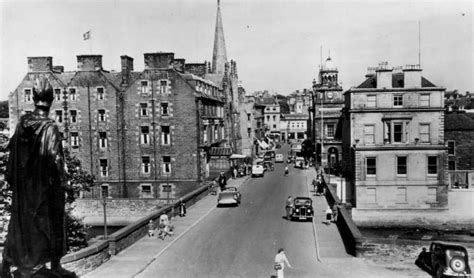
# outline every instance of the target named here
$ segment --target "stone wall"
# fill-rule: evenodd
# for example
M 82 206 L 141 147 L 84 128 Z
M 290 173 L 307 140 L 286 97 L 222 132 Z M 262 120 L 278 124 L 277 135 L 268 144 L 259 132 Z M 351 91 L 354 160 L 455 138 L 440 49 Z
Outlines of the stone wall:
M 71 271 L 74 271 L 79 277 L 93 270 L 105 262 L 110 259 L 109 248 L 109 242 L 106 240 L 101 240 L 88 247 L 81 250 L 77 252 L 66 255 L 61 260 L 63 267 Z

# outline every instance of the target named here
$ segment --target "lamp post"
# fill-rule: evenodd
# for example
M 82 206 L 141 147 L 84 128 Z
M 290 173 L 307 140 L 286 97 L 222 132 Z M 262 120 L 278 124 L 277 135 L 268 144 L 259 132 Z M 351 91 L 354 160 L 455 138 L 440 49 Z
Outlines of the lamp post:
M 102 199 L 103 208 L 103 212 L 104 230 L 104 238 L 105 240 L 108 236 L 107 229 L 107 218 L 106 214 L 107 198 L 106 194 L 103 194 Z

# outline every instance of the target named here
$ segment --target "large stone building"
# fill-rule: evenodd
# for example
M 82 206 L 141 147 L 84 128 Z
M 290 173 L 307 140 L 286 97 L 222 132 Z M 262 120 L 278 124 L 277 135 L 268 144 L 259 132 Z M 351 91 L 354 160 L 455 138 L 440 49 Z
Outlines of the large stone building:
M 93 174 L 98 185 L 93 192 L 86 193 L 86 197 L 98 197 L 106 194 L 119 198 L 176 198 L 194 189 L 199 182 L 229 168 L 229 156 L 233 153 L 239 153 L 237 140 L 241 139 L 238 112 L 238 85 L 236 63 L 227 61 L 219 5 L 217 11 L 215 42 L 213 54 L 213 63 L 185 63 L 184 59 L 176 59 L 173 53 L 144 53 L 144 71 L 134 71 L 133 57 L 121 56 L 121 72 L 110 72 L 102 69 L 102 55 L 77 55 L 77 71 L 64 72 L 63 66 L 53 66 L 52 57 L 28 57 L 29 70 L 15 91 L 9 96 L 10 110 L 10 126 L 14 127 L 21 115 L 34 109 L 32 90 L 35 78 L 42 76 L 47 77 L 54 88 L 55 100 L 51 109 L 51 116 L 55 118 L 74 155 L 79 157 L 84 167 Z
M 271 96 L 269 97 L 263 97 L 262 100 L 263 105 L 265 105 L 264 116 L 264 122 L 266 130 L 268 135 L 271 135 L 276 138 L 280 138 L 280 108 L 279 103 L 275 97 Z
M 173 53 L 144 53 L 145 69 L 140 72 L 133 71 L 133 59 L 127 56 L 121 56 L 122 71 L 113 73 L 103 70 L 101 55 L 77 55 L 78 70 L 73 72 L 54 71 L 51 57 L 28 57 L 29 71 L 18 87 L 10 96 L 10 117 L 12 126 L 16 125 L 21 114 L 33 110 L 32 89 L 34 80 L 40 76 L 46 76 L 52 84 L 55 92 L 55 100 L 51 109 L 51 115 L 61 127 L 61 131 L 67 140 L 72 153 L 80 158 L 84 167 L 93 174 L 98 185 L 97 190 L 85 196 L 98 197 L 102 192 L 117 197 L 161 198 L 165 195 L 172 198 L 179 196 L 195 188 L 196 184 L 208 176 L 209 161 L 206 156 L 206 151 L 212 146 L 218 146 L 225 141 L 224 112 L 223 92 L 213 83 L 190 72 L 185 72 L 185 59 L 175 59 Z
M 328 170 L 339 168 L 341 160 L 342 146 L 341 139 L 336 135 L 336 131 L 340 128 L 340 121 L 344 104 L 344 96 L 338 78 L 338 70 L 329 56 L 321 67 L 318 74 L 318 82 L 314 81 L 313 88 L 313 104 L 315 109 L 310 110 L 315 111 L 312 118 L 313 120 L 309 125 L 309 129 L 310 133 L 314 132 L 317 157 L 317 162 Z
M 402 71 L 389 68 L 386 63 L 381 63 L 374 73 L 368 74 L 362 84 L 345 92 L 346 105 L 344 109 L 343 135 L 344 165 L 347 173 L 346 178 L 349 184 L 348 198 L 355 207 L 352 211 L 352 216 L 356 223 L 371 225 L 391 225 L 413 223 L 420 224 L 437 220 L 437 213 L 447 209 L 447 197 L 446 174 L 447 163 L 445 159 L 444 114 L 444 88 L 435 85 L 421 76 L 421 70 L 418 65 L 405 67 Z

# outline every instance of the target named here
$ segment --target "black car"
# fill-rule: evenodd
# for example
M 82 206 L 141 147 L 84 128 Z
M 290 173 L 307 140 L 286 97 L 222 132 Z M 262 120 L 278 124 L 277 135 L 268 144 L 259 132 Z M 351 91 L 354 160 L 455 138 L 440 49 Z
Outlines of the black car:
M 291 215 L 291 219 L 306 220 L 312 220 L 312 219 L 314 215 L 314 211 L 312 206 L 312 202 L 311 198 L 305 197 L 296 197 L 294 200 L 293 205 L 293 209 Z
M 471 277 L 471 270 L 468 263 L 468 254 L 466 248 L 460 245 L 438 241 L 431 242 L 430 251 L 428 253 L 424 247 L 423 250 L 419 255 L 415 262 L 416 265 L 434 277 L 440 278 L 443 277 Z

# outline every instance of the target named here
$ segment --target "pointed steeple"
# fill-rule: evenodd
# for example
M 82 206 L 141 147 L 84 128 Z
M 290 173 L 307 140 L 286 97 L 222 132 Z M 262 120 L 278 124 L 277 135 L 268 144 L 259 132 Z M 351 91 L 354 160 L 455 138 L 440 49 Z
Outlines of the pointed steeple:
M 217 8 L 216 23 L 215 32 L 214 45 L 212 63 L 212 73 L 224 74 L 224 68 L 227 61 L 227 57 L 225 43 L 224 34 L 221 16 L 220 9 L 220 0 L 217 0 Z

